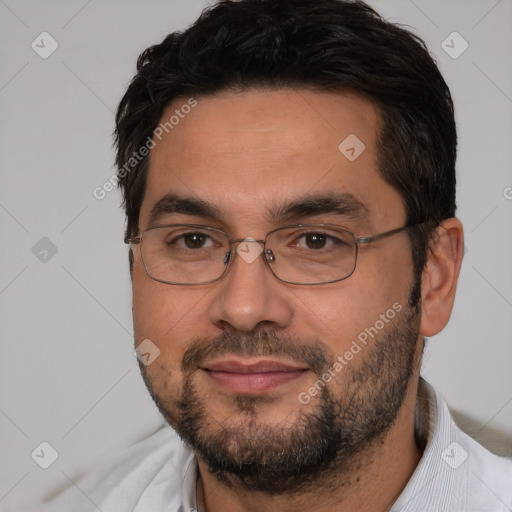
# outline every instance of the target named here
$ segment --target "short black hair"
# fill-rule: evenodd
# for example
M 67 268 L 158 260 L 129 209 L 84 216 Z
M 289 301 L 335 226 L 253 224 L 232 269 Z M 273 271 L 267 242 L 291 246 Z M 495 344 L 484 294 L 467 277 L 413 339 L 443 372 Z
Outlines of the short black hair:
M 324 91 L 354 91 L 369 99 L 377 108 L 381 120 L 377 146 L 378 170 L 385 181 L 399 192 L 404 201 L 408 224 L 426 223 L 421 228 L 409 230 L 415 275 L 419 279 L 425 265 L 431 231 L 441 220 L 455 216 L 455 166 L 457 139 L 452 98 L 448 87 L 424 42 L 409 30 L 387 21 L 364 2 L 347 0 L 223 0 L 204 11 L 194 24 L 184 31 L 171 33 L 162 42 L 147 49 L 139 56 L 136 74 L 120 103 L 116 117 L 115 141 L 117 148 L 118 181 L 122 190 L 127 219 L 126 236 L 136 236 L 148 167 L 148 157 L 137 160 L 128 173 L 127 163 L 147 141 L 159 124 L 164 110 L 175 98 L 210 96 L 222 91 L 241 91 L 253 88 L 290 88 Z

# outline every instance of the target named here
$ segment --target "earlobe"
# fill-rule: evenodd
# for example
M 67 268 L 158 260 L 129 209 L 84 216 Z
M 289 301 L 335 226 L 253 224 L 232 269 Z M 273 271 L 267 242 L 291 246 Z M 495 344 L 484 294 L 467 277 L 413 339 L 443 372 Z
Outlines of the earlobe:
M 431 241 L 425 267 L 422 276 L 422 307 L 420 327 L 420 333 L 426 337 L 432 336 L 440 332 L 446 325 L 450 317 L 454 302 L 456 289 L 462 261 L 464 244 L 463 228 L 461 222 L 455 218 L 451 218 L 442 222 L 436 229 Z

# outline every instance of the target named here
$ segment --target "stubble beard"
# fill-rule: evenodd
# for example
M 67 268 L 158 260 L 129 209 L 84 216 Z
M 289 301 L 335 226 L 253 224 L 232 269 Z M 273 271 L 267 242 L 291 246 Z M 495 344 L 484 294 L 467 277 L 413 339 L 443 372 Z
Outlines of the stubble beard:
M 349 479 L 339 479 L 343 475 L 348 476 L 361 466 L 363 456 L 376 447 L 389 431 L 396 420 L 408 389 L 416 362 L 419 320 L 419 308 L 407 306 L 330 381 L 307 407 L 297 400 L 297 414 L 292 426 L 270 425 L 265 421 L 264 410 L 272 400 L 265 396 L 233 396 L 234 419 L 229 423 L 216 423 L 207 404 L 194 385 L 193 378 L 199 363 L 214 355 L 229 354 L 249 356 L 286 356 L 308 365 L 320 379 L 325 371 L 333 367 L 335 356 L 329 355 L 318 345 L 301 345 L 288 338 L 278 337 L 274 332 L 262 331 L 252 336 L 225 333 L 215 339 L 194 341 L 183 357 L 183 379 L 178 397 L 163 396 L 155 391 L 149 372 L 141 365 L 142 374 L 151 395 L 163 416 L 208 468 L 209 472 L 226 485 L 249 491 L 259 491 L 274 495 L 291 495 L 307 492 L 321 483 L 335 479 L 349 483 Z

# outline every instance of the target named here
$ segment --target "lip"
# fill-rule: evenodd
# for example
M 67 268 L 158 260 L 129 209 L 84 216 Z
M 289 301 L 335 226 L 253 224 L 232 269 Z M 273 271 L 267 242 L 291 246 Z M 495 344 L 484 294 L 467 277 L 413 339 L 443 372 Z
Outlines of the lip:
M 238 394 L 253 395 L 262 394 L 301 377 L 304 373 L 308 371 L 307 367 L 295 365 L 281 361 L 265 359 L 254 360 L 254 358 L 248 359 L 240 359 L 231 358 L 218 360 L 204 364 L 201 368 L 214 383 L 227 390 Z
M 213 371 L 221 371 L 231 373 L 256 373 L 279 372 L 288 372 L 300 370 L 307 370 L 308 368 L 303 366 L 290 364 L 279 360 L 247 358 L 247 359 L 230 358 L 228 359 L 221 359 L 210 362 L 203 365 L 202 369 Z

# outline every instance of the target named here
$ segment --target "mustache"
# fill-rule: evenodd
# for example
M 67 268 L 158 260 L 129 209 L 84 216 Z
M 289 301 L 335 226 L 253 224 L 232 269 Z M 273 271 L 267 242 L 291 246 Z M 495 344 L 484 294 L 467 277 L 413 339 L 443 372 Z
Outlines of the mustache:
M 184 354 L 182 362 L 182 370 L 184 374 L 190 374 L 211 358 L 223 355 L 230 354 L 241 356 L 284 356 L 296 362 L 306 365 L 315 373 L 320 374 L 327 370 L 332 365 L 333 355 L 329 354 L 326 349 L 317 343 L 305 344 L 298 342 L 291 337 L 278 335 L 272 331 L 264 330 L 253 334 L 248 334 L 225 332 L 216 337 L 199 339 L 194 340 Z

